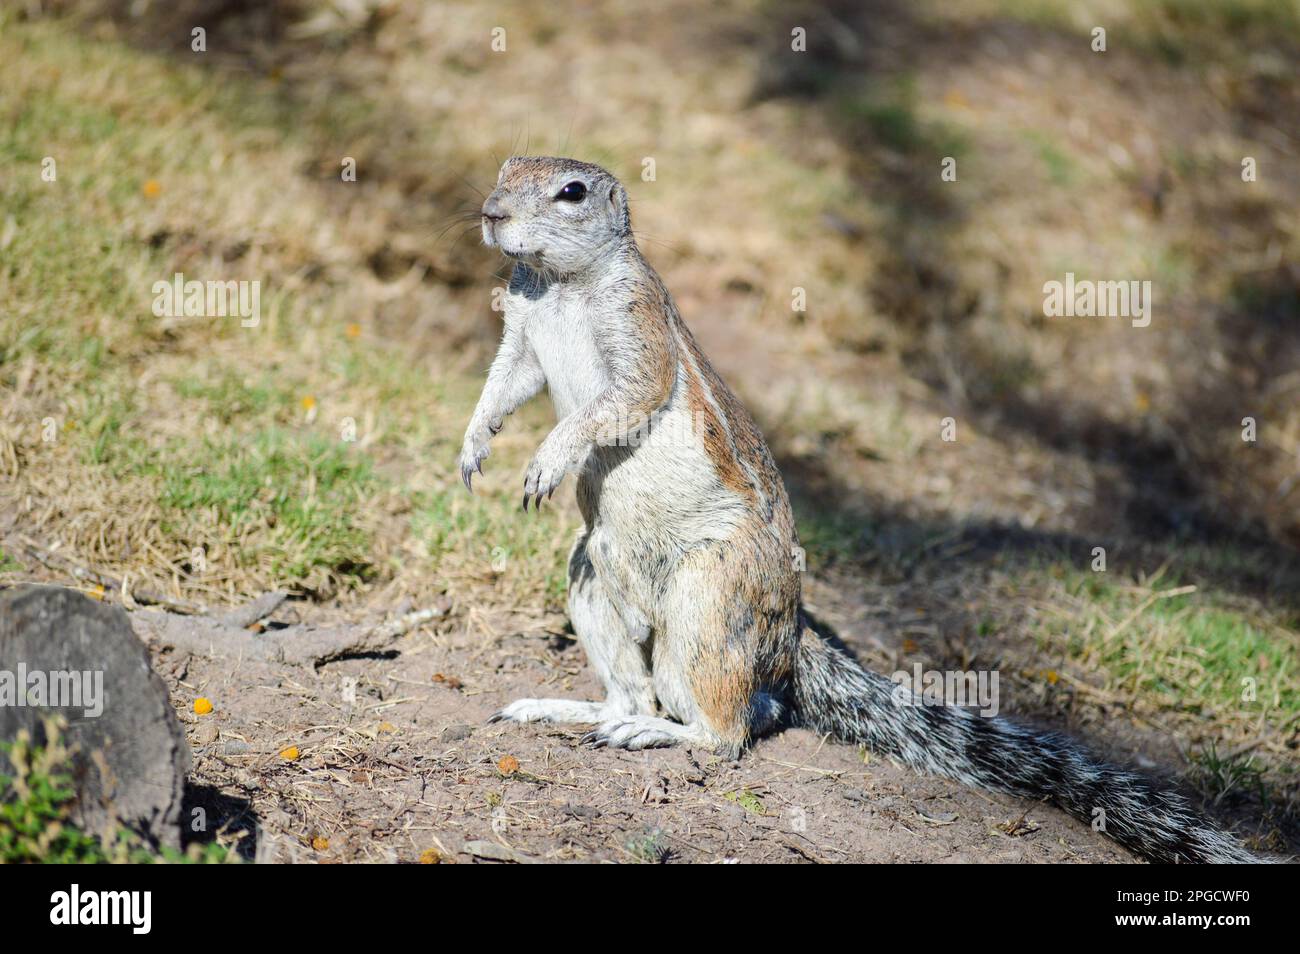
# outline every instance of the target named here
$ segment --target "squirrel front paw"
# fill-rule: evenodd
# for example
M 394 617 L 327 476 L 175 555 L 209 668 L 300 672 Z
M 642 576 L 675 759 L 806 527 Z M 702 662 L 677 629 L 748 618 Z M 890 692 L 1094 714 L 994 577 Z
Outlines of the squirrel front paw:
M 586 448 L 574 448 L 571 441 L 557 429 L 544 440 L 526 471 L 524 483 L 523 509 L 527 510 L 531 499 L 539 509 L 542 497 L 549 497 L 560 484 L 568 471 L 579 469 L 586 455 Z
M 494 420 L 485 425 L 479 426 L 472 424 L 466 433 L 458 462 L 462 479 L 467 489 L 472 493 L 472 477 L 475 472 L 482 474 L 482 461 L 490 455 L 489 441 L 501 428 L 502 424 L 501 420 Z

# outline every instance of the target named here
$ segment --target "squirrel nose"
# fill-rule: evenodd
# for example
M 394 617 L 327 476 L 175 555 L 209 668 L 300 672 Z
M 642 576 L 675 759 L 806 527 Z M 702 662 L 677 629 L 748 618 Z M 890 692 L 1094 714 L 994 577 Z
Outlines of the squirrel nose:
M 482 216 L 495 223 L 502 221 L 510 217 L 508 212 L 506 211 L 497 194 L 493 193 L 485 202 L 482 209 Z

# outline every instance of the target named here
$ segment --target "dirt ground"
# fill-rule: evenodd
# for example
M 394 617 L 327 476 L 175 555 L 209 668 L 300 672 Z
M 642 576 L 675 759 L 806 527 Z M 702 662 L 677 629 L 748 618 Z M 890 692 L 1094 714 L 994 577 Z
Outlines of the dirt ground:
M 132 622 L 149 644 L 194 749 L 189 806 L 205 808 L 211 834 L 261 862 L 576 861 L 645 862 L 1127 862 L 1135 857 L 1050 806 L 974 791 L 946 781 L 919 777 L 909 770 L 797 729 L 763 739 L 739 761 L 724 761 L 707 752 L 680 749 L 631 752 L 584 746 L 580 727 L 487 723 L 489 715 L 514 698 L 529 696 L 599 697 L 597 684 L 561 617 L 533 621 L 477 612 L 458 619 L 453 609 L 447 620 L 395 637 L 390 646 L 321 665 L 290 665 L 180 651 L 157 637 L 158 611 L 137 611 Z M 210 715 L 195 715 L 193 701 L 201 696 L 214 704 Z M 295 618 L 292 606 L 276 617 Z

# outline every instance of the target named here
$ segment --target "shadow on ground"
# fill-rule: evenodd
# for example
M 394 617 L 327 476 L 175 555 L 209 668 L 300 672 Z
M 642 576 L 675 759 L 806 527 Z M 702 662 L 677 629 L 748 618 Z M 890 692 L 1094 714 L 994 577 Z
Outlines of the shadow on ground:
M 214 842 L 219 834 L 226 840 L 236 839 L 238 857 L 246 861 L 255 861 L 258 843 L 258 820 L 250 802 L 246 799 L 226 794 L 214 786 L 186 782 L 182 810 L 182 851 L 193 844 L 202 846 Z

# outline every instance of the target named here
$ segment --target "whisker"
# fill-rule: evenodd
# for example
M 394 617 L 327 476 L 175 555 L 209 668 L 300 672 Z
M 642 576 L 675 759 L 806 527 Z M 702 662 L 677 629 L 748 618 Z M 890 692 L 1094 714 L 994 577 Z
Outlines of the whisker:
M 653 235 L 643 232 L 639 230 L 633 229 L 632 233 L 639 245 L 642 241 L 663 248 L 677 255 L 683 254 L 682 247 L 678 244 L 662 240 Z
M 563 156 L 567 155 L 569 145 L 571 141 L 574 124 L 576 120 L 576 111 L 571 115 L 570 122 L 563 141 L 559 147 L 558 155 Z
M 480 217 L 476 214 L 472 217 L 468 216 L 455 216 L 440 229 L 434 239 L 435 243 L 452 230 L 459 226 L 469 226 L 472 222 L 473 228 L 478 228 L 480 224 L 476 220 Z
M 481 200 L 486 201 L 487 195 L 463 175 L 459 173 L 455 173 L 456 177 L 464 185 L 477 195 Z
M 468 236 L 476 233 L 480 231 L 478 226 L 464 228 L 445 250 L 448 254 L 455 250 L 458 245 Z M 435 249 L 451 229 L 450 227 L 440 234 L 434 244 Z

